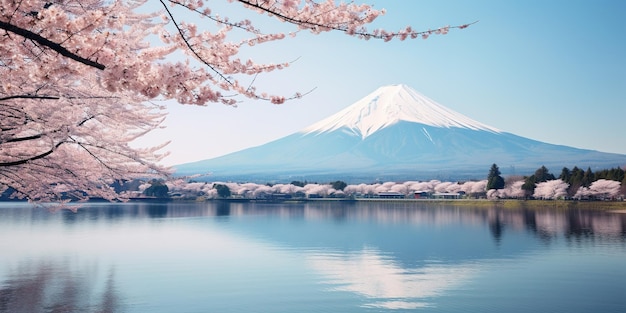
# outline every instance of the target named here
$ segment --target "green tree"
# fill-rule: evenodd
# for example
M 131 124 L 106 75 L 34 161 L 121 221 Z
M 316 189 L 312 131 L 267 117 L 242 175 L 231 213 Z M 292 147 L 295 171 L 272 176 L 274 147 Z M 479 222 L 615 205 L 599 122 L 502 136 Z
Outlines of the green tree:
M 540 168 L 536 170 L 534 175 L 535 177 L 535 183 L 542 182 L 544 182 L 555 179 L 555 177 L 553 174 L 549 173 L 549 171 L 545 166 L 541 166 Z
M 221 184 L 216 184 L 212 187 L 216 189 L 219 197 L 222 198 L 227 198 L 231 196 L 231 192 L 229 187 L 225 185 Z
M 579 183 L 583 181 L 582 180 L 584 173 L 581 169 L 576 166 L 572 169 L 572 171 L 570 181 L 569 183 L 571 184 L 573 182 Z
M 306 180 L 305 182 L 299 181 L 293 181 L 289 184 L 300 187 L 304 187 L 306 184 Z
M 487 190 L 496 189 L 503 189 L 505 184 L 504 180 L 501 175 L 501 173 L 497 165 L 494 163 L 491 167 L 488 175 Z
M 536 170 L 534 174 L 526 178 L 525 182 L 522 186 L 522 188 L 525 192 L 527 197 L 533 195 L 537 183 L 544 182 L 555 179 L 555 176 L 549 172 L 549 171 L 545 166 L 541 166 L 540 168 Z
M 535 175 L 531 175 L 524 180 L 524 183 L 521 188 L 524 190 L 527 197 L 533 195 L 536 185 L 536 179 Z
M 164 181 L 156 180 L 154 180 L 150 181 L 151 186 L 145 189 L 144 193 L 146 196 L 159 198 L 168 198 L 169 196 L 169 188 L 162 182 Z
M 338 190 L 343 190 L 347 185 L 347 183 L 338 180 L 330 183 L 333 189 Z
M 626 171 L 624 171 L 624 169 L 617 167 L 615 169 L 615 175 L 613 179 L 617 181 L 621 181 L 625 179 L 623 178 L 626 178 Z
M 564 182 L 569 183 L 570 179 L 572 175 L 571 171 L 566 167 L 563 167 L 563 168 L 560 175 L 559 174 L 559 179 L 560 179 Z
M 582 185 L 586 187 L 588 187 L 595 181 L 594 177 L 594 173 L 591 170 L 589 166 L 588 168 L 584 173 L 582 180 Z
M 607 169 L 600 170 L 595 172 L 594 175 L 594 181 L 601 179 L 605 179 L 610 180 L 619 181 L 621 182 L 624 178 L 624 170 L 618 167 L 615 168 Z
M 568 182 L 569 186 L 568 191 L 568 196 L 573 197 L 582 185 L 582 181 L 583 179 L 584 173 L 581 169 L 576 166 L 572 169 L 570 178 Z

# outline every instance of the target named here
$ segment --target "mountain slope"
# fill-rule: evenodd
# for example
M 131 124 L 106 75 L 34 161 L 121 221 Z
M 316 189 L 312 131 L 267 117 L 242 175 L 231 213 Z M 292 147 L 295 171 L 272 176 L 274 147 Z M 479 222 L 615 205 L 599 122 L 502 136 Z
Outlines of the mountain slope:
M 573 167 L 609 168 L 626 164 L 626 156 L 544 143 L 504 132 L 471 119 L 444 107 L 403 85 L 382 87 L 349 107 L 298 132 L 266 144 L 212 159 L 176 166 L 177 174 L 212 173 L 212 179 L 267 181 L 295 178 L 316 179 L 340 179 L 356 181 L 419 179 L 461 179 L 484 178 L 491 164 L 497 163 L 504 174 L 530 174 L 543 164 L 556 173 L 564 166 Z

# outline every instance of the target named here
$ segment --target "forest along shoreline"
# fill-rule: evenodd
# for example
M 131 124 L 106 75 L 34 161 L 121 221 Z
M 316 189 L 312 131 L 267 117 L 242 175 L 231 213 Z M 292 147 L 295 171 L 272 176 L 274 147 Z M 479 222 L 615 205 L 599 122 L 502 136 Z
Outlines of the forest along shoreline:
M 616 213 L 626 213 L 626 201 L 576 200 L 549 200 L 531 199 L 527 200 L 519 199 L 499 199 L 495 200 L 491 199 L 393 199 L 371 198 L 357 198 L 353 199 L 345 198 L 282 199 L 270 199 L 266 200 L 256 199 L 228 198 L 216 199 L 208 199 L 196 200 L 190 199 L 184 200 L 180 199 L 170 200 L 168 201 L 183 201 L 196 202 L 213 201 L 236 202 L 284 203 L 329 202 L 373 202 L 396 203 L 431 204 L 449 205 L 461 207 L 482 208 L 525 209 L 576 209 L 597 210 L 612 211 Z M 141 201 L 141 199 L 137 199 L 134 201 Z

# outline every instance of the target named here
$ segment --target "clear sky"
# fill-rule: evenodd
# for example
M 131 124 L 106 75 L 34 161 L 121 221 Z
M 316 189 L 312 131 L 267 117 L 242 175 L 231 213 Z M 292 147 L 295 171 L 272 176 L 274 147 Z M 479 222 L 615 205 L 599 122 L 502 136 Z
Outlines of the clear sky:
M 164 130 L 159 130 L 143 139 L 142 143 L 172 140 L 166 148 L 172 154 L 163 161 L 170 165 L 211 158 L 269 142 L 300 130 L 346 107 L 383 85 L 405 84 L 441 104 L 483 123 L 517 135 L 545 142 L 601 151 L 626 154 L 625 116 L 626 112 L 626 0 L 604 0 L 503 1 L 495 0 L 396 0 L 392 1 L 358 0 L 387 10 L 387 14 L 379 18 L 373 26 L 395 31 L 408 25 L 420 30 L 480 21 L 465 30 L 453 30 L 447 35 L 415 40 L 384 42 L 377 40 L 364 41 L 338 33 L 326 33 L 319 35 L 300 34 L 297 38 L 255 47 L 244 53 L 259 61 L 278 62 L 297 60 L 287 70 L 257 77 L 256 83 L 259 89 L 287 95 L 316 88 L 311 94 L 279 106 L 261 101 L 245 100 L 235 108 L 214 104 L 204 107 L 182 106 L 174 103 L 168 104 L 169 116 Z M 267 16 L 258 16 L 254 19 L 270 27 L 285 27 Z M 223 4 L 232 7 L 239 4 Z

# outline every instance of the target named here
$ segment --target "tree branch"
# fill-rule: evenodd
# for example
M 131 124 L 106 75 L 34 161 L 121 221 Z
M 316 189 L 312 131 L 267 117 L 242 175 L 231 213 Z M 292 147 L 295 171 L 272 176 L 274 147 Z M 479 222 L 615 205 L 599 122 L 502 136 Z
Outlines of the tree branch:
M 208 14 L 203 11 L 193 8 L 186 4 L 176 0 L 167 0 L 171 3 L 179 5 L 197 13 L 198 14 L 209 19 L 221 24 L 241 29 L 248 32 L 258 35 L 263 35 L 260 31 L 256 29 L 249 24 L 235 23 L 230 22 L 221 18 L 214 16 Z
M 4 101 L 14 99 L 33 99 L 52 100 L 57 100 L 61 99 L 59 97 L 51 96 L 30 95 L 27 94 L 25 95 L 17 95 L 0 98 L 0 101 Z
M 6 22 L 0 20 L 0 28 L 36 42 L 55 51 L 64 56 L 73 60 L 81 63 L 88 66 L 102 70 L 106 69 L 104 65 L 99 63 L 82 57 L 76 54 L 71 52 L 59 44 L 54 42 L 28 30 L 22 28 Z
M 33 140 L 40 139 L 43 137 L 43 134 L 39 134 L 35 135 L 29 136 L 24 137 L 10 138 L 6 140 L 2 141 L 0 141 L 0 143 L 13 143 L 17 142 Z
M 33 161 L 44 158 L 49 155 L 53 153 L 60 145 L 64 143 L 64 141 L 61 141 L 47 151 L 37 155 L 25 159 L 9 162 L 0 162 L 0 167 L 8 167 L 22 165 L 27 163 L 31 161 Z
M 15 99 L 29 99 L 50 100 L 58 100 L 62 97 L 55 96 L 39 95 L 25 94 L 23 95 L 16 95 L 0 98 L 0 101 L 3 101 Z M 65 99 L 116 99 L 121 98 L 116 96 L 69 96 Z
M 330 29 L 332 30 L 339 31 L 364 38 L 372 38 L 389 40 L 390 38 L 402 36 L 401 32 L 391 33 L 373 33 L 357 31 L 351 32 L 348 27 L 336 26 L 325 24 L 321 24 L 288 16 L 281 13 L 277 10 L 263 6 L 257 2 L 253 3 L 249 0 L 236 0 L 239 2 L 274 16 L 286 22 L 296 25 L 304 25 L 310 28 Z M 413 39 L 420 35 L 425 35 L 424 38 L 431 34 L 437 33 L 437 30 L 429 30 L 425 31 L 411 31 L 406 34 L 411 35 Z M 462 29 L 466 28 L 478 22 L 476 21 L 467 24 L 445 27 L 445 29 L 457 28 Z M 438 30 L 444 29 L 443 27 Z
M 207 66 L 213 71 L 221 78 L 225 81 L 230 85 L 233 86 L 233 83 L 212 65 L 201 56 L 198 53 L 185 36 L 183 31 L 180 27 L 177 21 L 174 16 L 169 9 L 164 1 L 165 0 L 160 0 L 160 1 L 164 8 L 166 12 L 169 16 L 178 32 L 181 38 L 192 54 L 201 62 Z

